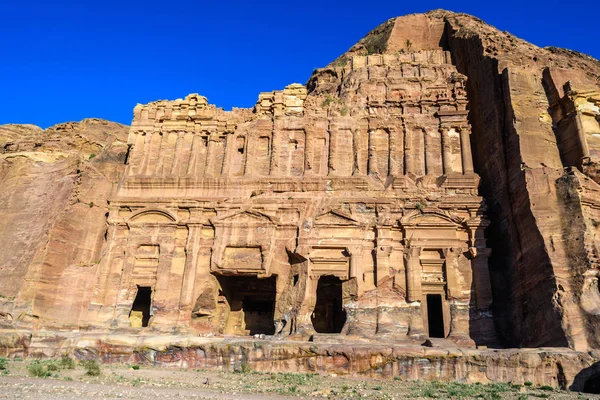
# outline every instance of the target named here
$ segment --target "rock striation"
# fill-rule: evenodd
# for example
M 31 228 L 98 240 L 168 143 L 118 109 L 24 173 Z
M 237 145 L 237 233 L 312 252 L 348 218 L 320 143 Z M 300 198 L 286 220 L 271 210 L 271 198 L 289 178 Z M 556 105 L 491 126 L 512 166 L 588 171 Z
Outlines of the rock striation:
M 0 263 L 0 324 L 11 332 L 68 329 L 134 337 L 252 336 L 284 340 L 290 355 L 304 352 L 288 340 L 312 340 L 316 347 L 352 343 L 382 343 L 410 347 L 432 337 L 436 347 L 455 349 L 467 347 L 567 347 L 563 361 L 553 352 L 551 369 L 538 382 L 581 390 L 585 384 L 576 372 L 585 368 L 585 379 L 597 379 L 595 350 L 600 349 L 597 232 L 600 221 L 600 61 L 565 49 L 539 48 L 470 16 L 438 10 L 391 19 L 378 27 L 328 66 L 315 70 L 306 85 L 292 84 L 281 90 L 260 94 L 254 108 L 223 111 L 198 94 L 136 106 L 131 127 L 95 120 L 59 125 L 45 131 L 29 125 L 0 126 L 0 179 L 5 189 L 0 195 Z M 517 352 L 507 350 L 502 357 L 481 351 L 495 380 L 509 379 Z M 31 337 L 3 347 L 26 355 L 25 343 L 37 342 Z
M 45 130 L 31 125 L 2 125 L 0 129 L 0 235 L 0 326 L 20 326 L 34 328 L 48 324 L 58 327 L 77 327 L 81 313 L 88 307 L 84 294 L 91 290 L 93 267 L 102 257 L 106 224 L 106 211 L 107 201 L 124 171 L 128 126 L 96 119 L 87 119 L 77 123 L 59 124 Z

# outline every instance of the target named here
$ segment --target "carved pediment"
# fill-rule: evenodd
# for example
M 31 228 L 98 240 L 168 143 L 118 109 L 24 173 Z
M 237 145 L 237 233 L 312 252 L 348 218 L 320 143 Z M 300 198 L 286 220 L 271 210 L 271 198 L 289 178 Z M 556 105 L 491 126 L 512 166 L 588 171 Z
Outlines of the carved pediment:
M 407 226 L 453 227 L 462 226 L 464 219 L 456 216 L 454 216 L 442 211 L 434 210 L 436 211 L 417 211 L 405 216 L 399 220 L 400 225 Z
M 332 210 L 315 217 L 315 225 L 332 225 L 337 226 L 344 225 L 342 226 L 355 225 L 359 225 L 360 221 L 357 220 L 348 214 L 344 212 L 336 210 Z
M 220 218 L 213 219 L 212 222 L 215 224 L 258 224 L 273 223 L 273 217 L 257 212 L 253 211 L 243 211 L 232 214 L 227 215 Z

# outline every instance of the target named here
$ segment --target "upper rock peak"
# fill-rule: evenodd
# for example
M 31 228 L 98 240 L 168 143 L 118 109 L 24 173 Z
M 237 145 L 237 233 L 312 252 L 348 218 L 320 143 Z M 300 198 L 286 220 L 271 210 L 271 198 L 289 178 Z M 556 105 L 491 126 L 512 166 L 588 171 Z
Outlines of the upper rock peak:
M 367 35 L 348 50 L 344 56 L 392 53 L 442 49 L 445 49 L 445 16 L 456 14 L 443 10 L 435 10 L 424 14 L 413 14 L 392 18 L 388 20 L 371 31 Z

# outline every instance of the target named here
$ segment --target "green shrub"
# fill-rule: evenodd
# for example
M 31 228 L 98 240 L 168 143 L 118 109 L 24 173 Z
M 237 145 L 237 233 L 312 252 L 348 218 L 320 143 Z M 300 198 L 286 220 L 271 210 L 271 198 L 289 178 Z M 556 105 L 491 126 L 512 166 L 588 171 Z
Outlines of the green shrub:
M 81 364 L 85 370 L 86 375 L 91 376 L 98 376 L 102 373 L 101 372 L 100 366 L 98 362 L 94 360 L 83 360 L 85 361 L 81 361 Z
M 422 396 L 426 398 L 433 398 L 437 397 L 436 391 L 433 387 L 427 386 L 421 390 L 421 392 Z
M 546 385 L 544 385 L 539 387 L 540 390 L 549 391 L 553 391 L 554 389 L 553 387 Z
M 250 364 L 248 362 L 244 361 L 243 361 L 240 366 L 240 368 L 239 372 L 244 373 L 244 374 L 252 372 L 252 368 Z
M 140 366 L 138 365 L 132 365 L 131 368 L 135 370 L 139 370 L 140 368 Z
M 8 366 L 8 360 L 6 358 L 0 357 L 0 370 L 6 370 Z
M 59 363 L 59 364 L 62 369 L 74 369 L 75 367 L 75 363 L 73 359 L 67 355 L 63 355 L 60 360 Z
M 321 105 L 323 108 L 327 107 L 331 104 L 340 104 L 343 102 L 342 99 L 335 97 L 331 94 L 326 94 L 325 98 L 321 104 Z
M 90 160 L 94 158 L 95 156 L 96 158 L 96 154 L 92 153 L 91 155 L 90 153 L 89 160 Z
M 51 372 L 55 372 L 59 370 L 59 363 L 54 360 L 50 360 L 42 363 L 45 364 L 47 371 Z
M 528 381 L 524 382 L 524 385 L 528 387 L 530 387 L 534 384 L 531 383 L 533 382 Z
M 31 376 L 43 378 L 50 376 L 51 374 L 48 370 L 47 366 L 43 365 L 40 361 L 34 361 L 29 364 L 27 368 L 28 372 Z

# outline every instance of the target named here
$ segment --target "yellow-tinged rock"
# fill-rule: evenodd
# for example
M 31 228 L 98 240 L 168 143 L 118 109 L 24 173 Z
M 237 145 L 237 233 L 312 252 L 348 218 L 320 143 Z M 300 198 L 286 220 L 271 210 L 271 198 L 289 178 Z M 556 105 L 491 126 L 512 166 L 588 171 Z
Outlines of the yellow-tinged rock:
M 130 314 L 129 318 L 131 325 L 131 327 L 137 328 L 141 328 L 142 327 L 143 313 L 140 311 L 132 311 Z

